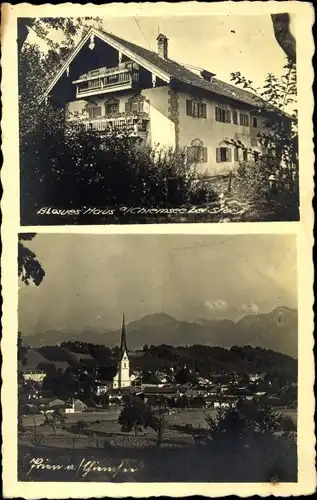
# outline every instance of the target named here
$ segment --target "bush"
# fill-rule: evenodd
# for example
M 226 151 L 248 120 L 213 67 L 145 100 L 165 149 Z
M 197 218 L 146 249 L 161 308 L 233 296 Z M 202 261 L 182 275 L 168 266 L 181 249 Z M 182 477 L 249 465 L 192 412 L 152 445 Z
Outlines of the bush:
M 206 415 L 206 423 L 208 424 L 212 438 L 217 439 L 230 436 L 229 437 L 236 440 L 258 438 L 262 435 L 273 435 L 276 431 L 280 429 L 280 425 L 281 415 L 279 414 L 269 406 L 262 403 L 238 401 L 237 408 L 219 409 L 215 418 Z
M 299 197 L 298 184 L 290 179 L 288 171 L 281 167 L 277 167 L 269 157 L 263 156 L 256 162 L 245 162 L 241 163 L 236 173 L 235 188 L 238 196 L 244 201 L 248 201 L 250 205 L 250 209 L 254 211 L 254 217 L 275 220 L 298 220 L 299 214 Z M 274 183 L 270 183 L 269 177 L 274 174 L 275 179 Z
M 26 216 L 28 211 L 34 212 L 42 207 L 77 209 L 93 207 L 108 209 L 122 206 L 156 208 L 179 207 L 189 203 L 203 203 L 218 198 L 204 176 L 198 173 L 195 165 L 189 164 L 184 151 L 175 151 L 169 147 L 164 149 L 157 147 L 139 149 L 130 135 L 114 132 L 110 132 L 102 136 L 76 125 L 68 124 L 65 131 L 60 117 L 55 125 L 47 131 L 45 122 L 40 122 L 24 140 L 24 144 L 21 150 L 21 158 L 22 210 Z M 122 210 L 116 216 L 122 219 L 132 217 Z M 113 218 L 111 211 L 109 215 Z

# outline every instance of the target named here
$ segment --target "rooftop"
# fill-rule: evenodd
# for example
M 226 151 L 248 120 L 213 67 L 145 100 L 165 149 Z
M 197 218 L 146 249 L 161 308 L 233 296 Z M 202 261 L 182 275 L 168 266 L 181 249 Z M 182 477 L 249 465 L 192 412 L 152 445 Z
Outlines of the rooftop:
M 258 105 L 262 102 L 255 94 L 235 86 L 212 77 L 211 81 L 205 79 L 187 68 L 183 65 L 169 58 L 165 58 L 154 52 L 123 39 L 115 35 L 96 28 L 91 28 L 84 38 L 80 42 L 59 70 L 44 94 L 43 98 L 48 94 L 68 67 L 71 62 L 77 55 L 85 43 L 89 40 L 92 35 L 96 36 L 105 42 L 126 54 L 130 58 L 136 57 L 137 61 L 142 65 L 153 71 L 158 70 L 163 80 L 169 82 L 173 80 L 219 95 L 250 105 Z

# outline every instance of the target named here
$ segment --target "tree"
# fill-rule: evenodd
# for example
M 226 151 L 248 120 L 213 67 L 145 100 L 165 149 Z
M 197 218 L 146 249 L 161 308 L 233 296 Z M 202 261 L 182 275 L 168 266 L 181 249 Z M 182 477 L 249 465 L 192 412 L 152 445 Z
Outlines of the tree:
M 18 353 L 18 361 L 24 366 L 26 365 L 27 361 L 27 355 L 28 349 L 24 346 L 21 332 L 18 332 L 18 339 L 17 343 Z
M 152 412 L 149 406 L 144 403 L 140 398 L 134 397 L 129 397 L 125 403 L 118 418 L 118 422 L 121 426 L 122 432 L 130 432 L 133 428 L 136 436 L 137 435 L 139 427 L 147 427 L 152 421 Z
M 76 430 L 79 436 L 83 431 L 85 430 L 83 429 L 86 429 L 88 425 L 85 421 L 82 420 L 78 420 L 76 423 Z
M 196 375 L 191 372 L 188 368 L 181 368 L 175 375 L 175 381 L 178 385 L 179 384 L 196 383 L 197 381 Z
M 157 436 L 157 446 L 160 447 L 162 443 L 166 426 L 166 421 L 165 416 L 162 412 L 158 411 L 156 415 L 152 415 L 150 423 L 150 427 L 156 432 Z
M 288 58 L 292 63 L 296 63 L 296 42 L 290 30 L 290 17 L 288 13 L 283 13 L 279 14 L 272 14 L 271 17 L 273 25 L 274 33 L 276 39 L 278 43 Z
M 226 438 L 237 440 L 248 438 L 256 439 L 265 436 L 273 435 L 279 429 L 281 416 L 273 409 L 268 405 L 264 404 L 263 401 L 253 402 L 239 400 L 236 407 L 226 408 L 219 408 L 216 417 L 206 416 L 206 422 L 209 427 L 211 435 L 213 439 Z
M 249 159 L 241 163 L 237 173 L 237 191 L 243 200 L 247 199 L 257 209 L 265 214 L 266 220 L 271 213 L 272 220 L 299 220 L 299 191 L 297 110 L 295 108 L 290 116 L 286 111 L 290 105 L 295 105 L 297 92 L 296 75 L 296 66 L 290 59 L 284 67 L 286 73 L 279 79 L 272 74 L 268 74 L 262 89 L 255 89 L 251 81 L 242 76 L 240 72 L 232 73 L 232 80 L 235 84 L 252 91 L 254 95 L 254 113 L 264 118 L 265 131 L 257 134 L 262 150 L 261 154 L 252 148 L 247 147 L 242 141 L 230 138 L 226 142 L 247 153 Z
M 150 351 L 149 353 L 149 346 L 146 344 L 144 344 L 143 347 L 143 352 L 145 356 L 149 355 Z
M 85 17 L 79 17 L 75 18 L 67 17 L 56 17 L 46 18 L 42 17 L 40 18 L 18 18 L 18 50 L 20 55 L 26 41 L 29 31 L 32 30 L 38 37 L 46 42 L 52 51 L 57 53 L 62 48 L 70 50 L 74 47 L 74 36 L 79 33 L 84 33 L 88 28 L 87 22 L 100 22 L 101 18 Z M 51 31 L 62 31 L 64 35 L 63 41 L 61 45 L 57 42 L 52 40 L 52 36 L 49 36 Z
M 67 418 L 66 414 L 59 409 L 55 409 L 53 413 L 53 417 L 57 423 L 58 421 L 62 427 L 65 423 L 67 419 Z
M 40 263 L 37 259 L 35 253 L 30 250 L 30 249 L 23 245 L 22 241 L 28 241 L 32 240 L 35 236 L 35 234 L 29 233 L 25 234 L 19 233 L 18 250 L 18 274 L 20 278 L 24 284 L 28 285 L 32 283 L 37 286 L 41 283 L 45 275 L 45 273 Z

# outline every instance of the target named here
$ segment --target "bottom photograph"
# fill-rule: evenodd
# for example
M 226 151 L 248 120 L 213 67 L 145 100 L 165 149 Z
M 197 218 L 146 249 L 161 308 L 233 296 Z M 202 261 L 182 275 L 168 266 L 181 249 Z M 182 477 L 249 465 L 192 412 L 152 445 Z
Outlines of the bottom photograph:
M 19 234 L 18 253 L 19 292 L 17 345 L 18 371 L 18 480 L 56 482 L 297 482 L 297 356 L 298 348 L 296 237 L 288 234 L 218 235 L 194 234 L 171 235 L 34 234 Z

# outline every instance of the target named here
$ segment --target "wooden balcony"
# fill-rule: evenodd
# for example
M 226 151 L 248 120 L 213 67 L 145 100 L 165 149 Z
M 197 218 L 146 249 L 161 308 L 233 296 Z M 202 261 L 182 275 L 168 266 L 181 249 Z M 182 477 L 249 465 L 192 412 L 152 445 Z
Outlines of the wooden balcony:
M 128 90 L 137 87 L 139 80 L 139 66 L 134 63 L 125 63 L 115 68 L 100 68 L 81 76 L 79 79 L 72 82 L 76 87 L 76 97 L 81 98 L 113 92 L 115 90 Z
M 146 140 L 149 129 L 149 118 L 146 113 L 142 113 L 142 117 L 138 116 L 131 116 L 122 114 L 122 116 L 116 117 L 110 117 L 84 118 L 76 119 L 75 117 L 68 120 L 70 122 L 74 122 L 80 126 L 84 126 L 85 130 L 93 130 L 100 133 L 114 132 L 127 134 L 131 137 L 138 137 Z

